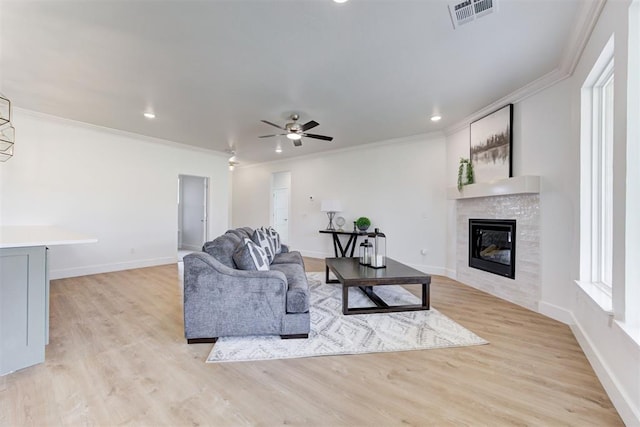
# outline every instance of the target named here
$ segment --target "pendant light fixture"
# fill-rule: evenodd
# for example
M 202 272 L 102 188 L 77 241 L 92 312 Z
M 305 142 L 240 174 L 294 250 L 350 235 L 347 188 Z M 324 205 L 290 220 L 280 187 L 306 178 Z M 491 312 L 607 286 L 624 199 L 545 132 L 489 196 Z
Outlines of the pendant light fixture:
M 8 98 L 4 97 L 4 95 L 0 95 L 0 162 L 5 162 L 12 157 L 14 152 L 15 130 L 11 123 L 11 103 Z

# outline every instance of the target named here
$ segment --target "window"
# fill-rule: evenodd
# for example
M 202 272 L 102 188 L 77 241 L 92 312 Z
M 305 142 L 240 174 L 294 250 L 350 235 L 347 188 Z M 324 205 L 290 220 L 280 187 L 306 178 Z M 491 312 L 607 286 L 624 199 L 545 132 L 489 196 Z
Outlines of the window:
M 592 236 L 596 236 L 592 241 L 593 260 L 592 265 L 592 280 L 596 283 L 603 286 L 603 290 L 610 296 L 612 287 L 613 219 L 613 202 L 612 198 L 613 188 L 613 60 L 611 60 L 607 68 L 593 89 L 593 109 L 594 137 L 592 141 L 592 193 Z
M 640 135 L 640 124 L 637 119 L 640 115 L 640 0 L 635 0 L 630 7 L 629 23 L 628 67 L 627 74 L 627 148 L 626 187 L 625 272 L 624 321 L 627 327 L 633 329 L 632 335 L 640 345 L 640 262 L 640 214 L 640 190 L 637 184 L 640 180 Z
M 614 42 L 613 37 L 608 42 L 582 87 L 581 100 L 581 219 L 580 229 L 581 243 L 579 285 L 606 311 L 612 311 L 613 243 L 613 147 L 614 87 L 614 66 L 613 53 Z

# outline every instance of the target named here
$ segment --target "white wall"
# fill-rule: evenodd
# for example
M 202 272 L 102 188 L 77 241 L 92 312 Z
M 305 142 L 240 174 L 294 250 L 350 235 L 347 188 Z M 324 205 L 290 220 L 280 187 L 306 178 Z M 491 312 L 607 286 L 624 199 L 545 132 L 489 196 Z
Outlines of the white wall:
M 99 243 L 52 247 L 50 253 L 50 270 L 52 279 L 175 262 L 177 246 L 177 204 L 178 174 L 210 176 L 210 235 L 219 235 L 228 227 L 229 179 L 226 157 L 209 152 L 198 151 L 132 134 L 128 134 L 14 108 L 13 115 L 16 131 L 15 157 L 0 165 L 0 224 L 5 225 L 54 225 L 96 237 Z
M 326 214 L 320 211 L 321 199 L 339 199 L 345 211 L 338 214 L 346 219 L 345 229 L 352 229 L 354 220 L 360 216 L 370 217 L 373 227 L 379 227 L 387 236 L 387 255 L 426 272 L 444 275 L 446 240 L 445 159 L 445 138 L 438 134 L 372 144 L 362 148 L 338 151 L 311 157 L 237 168 L 233 178 L 233 227 L 269 225 L 269 204 L 271 176 L 272 172 L 291 171 L 291 191 L 290 246 L 308 256 L 319 257 L 334 256 L 330 236 L 318 232 L 326 228 L 328 220 Z M 427 249 L 427 255 L 421 255 L 421 249 Z
M 585 79 L 610 36 L 615 33 L 615 84 L 616 144 L 615 181 L 617 200 L 614 214 L 617 219 L 615 231 L 617 263 L 614 279 L 617 283 L 618 297 L 624 293 L 624 280 L 625 238 L 625 195 L 626 104 L 627 26 L 629 1 L 608 1 L 572 76 L 514 105 L 514 126 L 513 156 L 514 175 L 541 175 L 540 209 L 542 284 L 539 312 L 573 325 L 572 329 L 613 402 L 627 425 L 640 425 L 640 339 L 634 340 L 624 325 L 603 312 L 574 282 L 579 276 L 580 171 L 580 89 Z M 469 135 L 464 130 L 447 136 L 447 170 L 457 168 L 460 152 L 468 153 Z M 448 233 L 448 246 L 455 247 L 455 231 Z M 619 303 L 617 317 L 624 313 L 624 306 Z M 447 267 L 452 265 L 448 258 Z M 627 262 L 633 262 L 627 255 Z
M 631 338 L 624 322 L 625 300 L 625 280 L 631 279 L 636 287 L 638 277 L 625 278 L 625 263 L 638 263 L 632 253 L 625 255 L 626 224 L 625 215 L 637 216 L 637 212 L 626 211 L 627 91 L 629 1 L 608 1 L 579 62 L 575 73 L 570 80 L 572 106 L 576 111 L 580 104 L 580 88 L 611 35 L 615 37 L 614 128 L 614 236 L 613 305 L 615 320 L 601 310 L 583 291 L 573 284 L 570 289 L 574 300 L 573 313 L 575 321 L 574 332 L 602 382 L 627 425 L 640 425 L 640 333 L 634 330 L 635 340 Z M 640 308 L 637 300 L 627 309 L 636 311 Z M 572 117 L 572 128 L 577 129 L 580 122 Z M 576 246 L 579 241 L 577 235 L 573 240 Z M 579 140 L 573 133 L 572 140 Z M 638 144 L 637 140 L 628 143 Z M 579 222 L 576 214 L 575 223 Z
M 457 176 L 460 158 L 470 158 L 470 130 L 466 128 L 446 137 L 446 173 L 447 177 L 446 182 L 447 187 L 453 187 L 457 186 Z M 457 231 L 456 200 L 447 200 L 447 247 L 446 270 L 447 276 L 455 279 L 457 275 L 456 269 L 457 259 L 456 249 L 457 245 Z
M 558 313 L 546 312 L 553 317 L 566 321 L 566 307 L 571 307 L 573 294 L 571 285 L 578 276 L 579 236 L 579 154 L 578 132 L 579 106 L 573 105 L 570 81 L 564 80 L 551 88 L 526 99 L 514 106 L 514 175 L 537 175 L 541 176 L 540 209 L 541 293 L 541 304 L 550 310 L 556 307 L 562 308 Z

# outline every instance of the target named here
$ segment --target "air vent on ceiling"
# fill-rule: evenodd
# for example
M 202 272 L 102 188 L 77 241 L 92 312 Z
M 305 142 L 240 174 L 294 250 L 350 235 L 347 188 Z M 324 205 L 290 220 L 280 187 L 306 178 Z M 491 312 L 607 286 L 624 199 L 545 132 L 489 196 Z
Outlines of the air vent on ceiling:
M 449 2 L 449 9 L 454 29 L 460 26 L 468 23 L 474 21 L 474 20 L 497 11 L 498 7 L 498 0 L 465 0 L 461 1 L 459 0 L 454 2 Z

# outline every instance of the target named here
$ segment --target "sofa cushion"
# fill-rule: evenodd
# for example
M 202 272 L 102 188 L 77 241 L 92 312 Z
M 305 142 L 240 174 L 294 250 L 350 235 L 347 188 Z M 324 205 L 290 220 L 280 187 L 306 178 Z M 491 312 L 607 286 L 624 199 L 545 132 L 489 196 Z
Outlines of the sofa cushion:
M 235 235 L 241 239 L 239 240 L 243 240 L 246 237 L 251 237 L 249 236 L 245 236 L 247 235 L 243 232 L 237 229 L 230 229 L 226 231 L 225 234 L 231 234 Z
M 304 265 L 303 259 L 299 251 L 293 251 L 289 252 L 283 252 L 275 255 L 272 264 L 297 264 L 301 266 L 305 266 Z
M 274 248 L 272 245 L 272 240 L 268 237 L 267 233 L 260 229 L 256 229 L 251 237 L 251 240 L 262 248 L 266 253 L 270 263 L 272 262 L 275 254 Z
M 209 242 L 206 242 L 203 246 L 202 250 L 215 258 L 224 265 L 230 268 L 237 268 L 233 260 L 233 254 L 237 246 L 242 240 L 240 237 L 232 233 L 227 233 Z
M 243 237 L 251 238 L 254 231 L 251 227 L 241 227 L 236 229 L 237 230 L 243 234 L 242 238 Z
M 248 270 L 269 271 L 269 260 L 264 250 L 250 239 L 245 237 L 244 241 L 239 243 L 233 254 L 233 259 L 238 268 L 242 270 Z
M 280 271 L 285 274 L 287 280 L 288 286 L 286 301 L 286 309 L 287 313 L 303 313 L 309 311 L 309 288 L 307 278 L 303 267 L 298 264 L 279 264 L 270 266 L 271 270 Z

